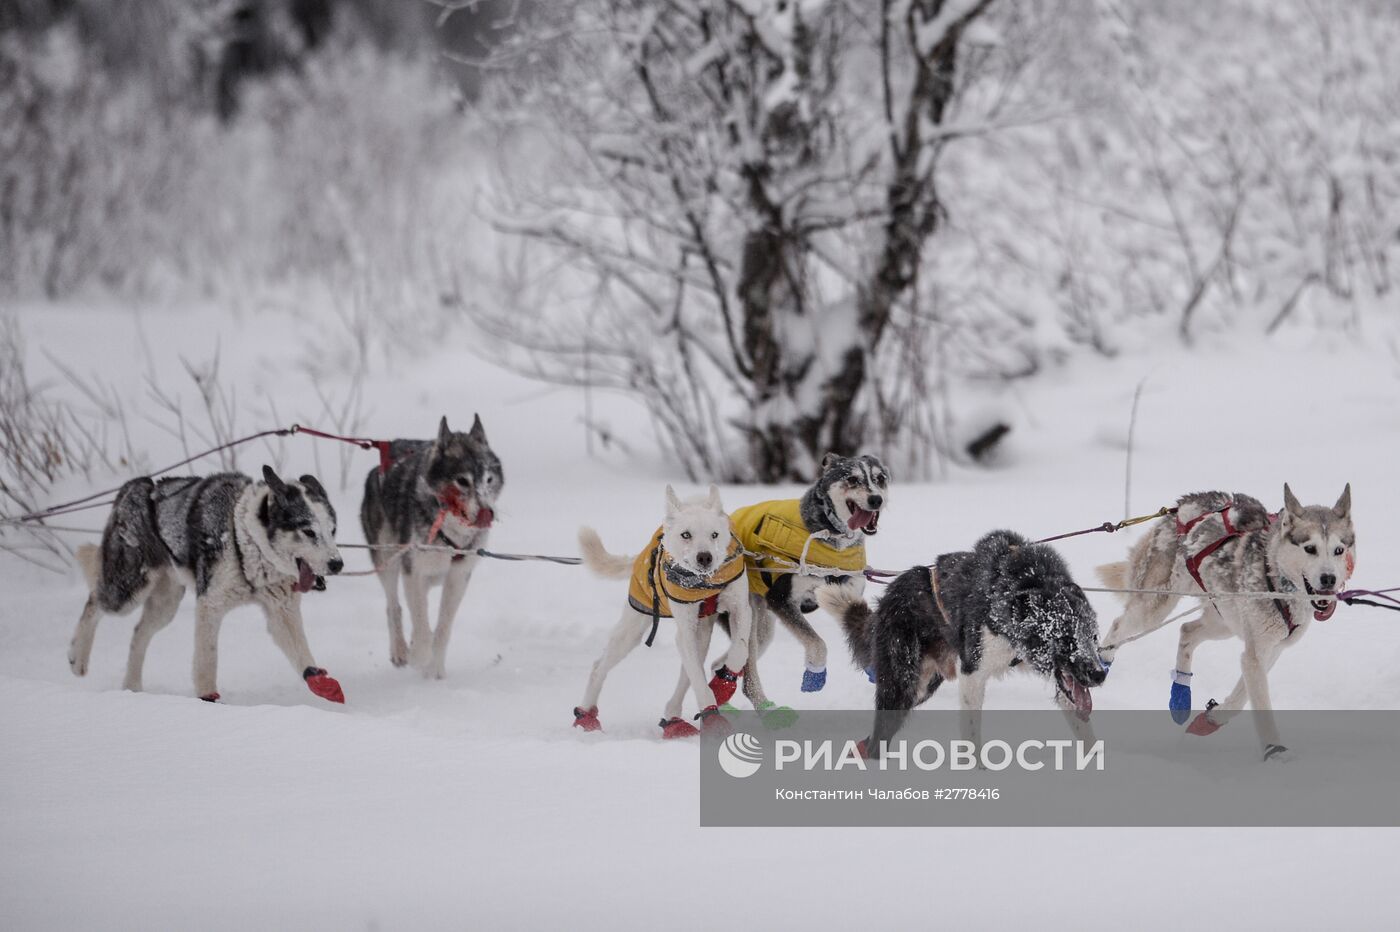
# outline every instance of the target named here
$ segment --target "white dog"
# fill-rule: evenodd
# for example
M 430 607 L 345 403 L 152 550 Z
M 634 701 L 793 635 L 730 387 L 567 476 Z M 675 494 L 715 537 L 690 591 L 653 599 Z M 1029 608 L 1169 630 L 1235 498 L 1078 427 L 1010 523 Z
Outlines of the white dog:
M 743 553 L 715 486 L 711 486 L 707 497 L 682 503 L 667 485 L 665 521 L 642 552 L 633 557 L 608 554 L 596 532 L 583 527 L 578 535 L 584 563 L 595 573 L 606 578 L 631 578 L 627 603 L 603 653 L 593 667 L 581 704 L 574 709 L 575 725 L 587 731 L 600 730 L 597 701 L 607 674 L 645 638 L 649 646 L 660 624 L 673 624 L 684 677 L 691 685 L 700 711 L 695 717 L 707 727 L 724 727 L 717 708 L 732 696 L 748 661 L 752 620 Z M 732 638 L 725 662 L 707 683 L 704 673 L 715 617 L 727 613 Z M 699 731 L 681 718 L 683 692 L 678 692 L 667 705 L 660 724 L 665 738 L 688 737 Z

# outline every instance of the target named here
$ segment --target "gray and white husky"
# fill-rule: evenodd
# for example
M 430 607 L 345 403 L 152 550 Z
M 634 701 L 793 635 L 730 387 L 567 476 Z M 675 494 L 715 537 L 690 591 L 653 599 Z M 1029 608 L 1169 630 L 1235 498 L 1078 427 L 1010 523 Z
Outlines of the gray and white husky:
M 456 613 L 479 558 L 474 551 L 485 546 L 494 518 L 495 503 L 504 483 L 501 463 L 489 444 L 479 415 L 468 433 L 451 431 L 444 415 L 435 440 L 394 440 L 390 449 L 391 464 L 386 472 L 377 467 L 367 475 L 360 515 L 366 541 L 385 549 L 371 550 L 375 569 L 386 594 L 390 657 L 394 666 L 412 665 L 426 677 L 441 679 L 445 674 L 445 659 Z M 411 642 L 405 642 L 398 592 L 401 578 L 412 625 Z M 442 586 L 436 630 L 429 626 L 428 594 L 435 586 Z M 415 544 L 448 545 L 461 553 L 413 548 Z
M 821 461 L 820 474 L 799 500 L 799 516 L 806 532 L 839 551 L 863 546 L 866 538 L 876 535 L 882 513 L 889 501 L 890 473 L 879 458 L 870 454 L 848 457 L 828 452 Z M 821 691 L 827 679 L 828 645 L 805 617 L 818 607 L 815 591 L 821 586 L 843 580 L 856 592 L 864 591 L 863 576 L 840 577 L 784 573 L 765 574 L 755 568 L 750 575 L 757 574 L 767 586 L 766 593 L 751 592 L 753 647 L 751 664 L 743 679 L 743 692 L 756 709 L 765 710 L 775 706 L 765 693 L 756 663 L 773 641 L 775 617 L 803 644 L 805 664 L 801 686 L 803 692 Z M 764 549 L 745 513 L 765 506 L 758 505 L 736 510 L 742 542 L 751 552 Z M 685 679 L 677 684 L 677 694 L 685 689 Z M 800 554 L 784 554 L 790 561 Z
M 1267 674 L 1283 650 L 1301 640 L 1312 620 L 1326 621 L 1335 610 L 1336 600 L 1316 597 L 1333 595 L 1349 576 L 1354 565 L 1355 542 L 1349 483 L 1333 507 L 1301 505 L 1286 484 L 1282 514 L 1272 516 L 1258 500 L 1242 494 L 1207 492 L 1182 496 L 1176 516 L 1164 518 L 1131 549 L 1128 561 L 1099 567 L 1104 584 L 1114 588 L 1202 592 L 1202 617 L 1181 626 L 1169 708 L 1179 725 L 1190 717 L 1192 657 L 1201 642 L 1235 637 L 1244 641 L 1240 679 L 1225 700 L 1212 704 L 1192 721 L 1187 731 L 1198 736 L 1212 733 L 1241 711 L 1247 699 L 1255 711 L 1254 720 L 1266 760 L 1285 754 L 1273 716 Z M 1137 593 L 1127 595 L 1124 613 L 1110 627 L 1100 653 L 1111 664 L 1119 647 L 1161 626 L 1181 596 Z M 1276 592 L 1276 598 L 1233 598 L 1231 593 Z
M 193 676 L 197 696 L 217 702 L 217 644 L 222 618 L 234 607 L 254 602 L 264 610 L 270 635 L 314 693 L 335 702 L 345 701 L 339 684 L 315 664 L 304 631 L 300 605 L 302 594 L 313 588 L 325 589 L 324 575 L 339 573 L 344 565 L 335 543 L 336 517 L 325 490 L 313 476 L 305 475 L 295 482 L 283 482 L 270 467 L 263 466 L 263 483 L 237 473 L 161 479 L 137 478 L 119 490 L 99 546 L 83 545 L 76 554 L 91 591 L 69 647 L 69 663 L 76 676 L 86 675 L 97 625 L 104 613 L 123 615 L 140 605 L 143 609 L 131 642 L 124 688 L 140 692 L 145 655 L 152 636 L 171 622 L 188 586 L 196 593 L 196 628 Z
M 1093 740 L 1087 723 L 1092 707 L 1090 689 L 1103 683 L 1105 673 L 1098 656 L 1096 613 L 1057 552 L 1043 544 L 1033 544 L 1011 531 L 994 531 L 979 540 L 972 551 L 940 555 L 932 566 L 916 566 L 895 578 L 873 613 L 857 590 L 847 585 L 824 586 L 816 593 L 822 607 L 842 621 L 855 664 L 873 672 L 876 682 L 876 718 L 870 739 L 864 746 L 874 756 L 894 736 L 912 709 L 927 700 L 943 682 L 959 675 L 963 738 L 980 745 L 980 718 L 987 682 L 1018 667 L 1041 676 L 1054 685 L 1055 699 L 1079 740 Z

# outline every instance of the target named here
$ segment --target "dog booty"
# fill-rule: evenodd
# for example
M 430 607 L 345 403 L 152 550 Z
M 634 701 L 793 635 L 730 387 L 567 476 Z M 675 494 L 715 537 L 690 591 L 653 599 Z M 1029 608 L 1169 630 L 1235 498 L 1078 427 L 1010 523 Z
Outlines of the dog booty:
M 688 738 L 700 734 L 699 729 L 677 716 L 670 719 L 661 719 L 659 724 L 662 729 L 664 739 Z
M 714 695 L 717 703 L 721 705 L 728 703 L 737 690 L 737 683 L 739 675 L 731 671 L 725 666 L 721 666 L 715 673 L 708 685 Z
M 764 726 L 770 730 L 780 730 L 792 727 L 798 720 L 798 712 L 787 706 L 777 706 L 773 700 L 764 700 L 755 707 Z
M 871 667 L 866 667 L 864 671 L 865 672 L 870 683 L 876 683 L 875 669 L 872 665 Z
M 821 691 L 825 686 L 828 672 L 824 666 L 815 668 L 809 665 L 804 671 L 801 688 L 801 692 L 814 692 Z
M 574 727 L 579 727 L 588 732 L 601 731 L 601 724 L 598 717 L 598 708 L 595 706 L 587 710 L 576 707 L 574 709 Z
M 1173 680 L 1169 702 L 1169 708 L 1173 721 L 1178 725 L 1185 725 L 1190 716 L 1192 701 L 1192 696 L 1190 684 L 1191 673 L 1185 673 L 1181 671 L 1173 671 Z

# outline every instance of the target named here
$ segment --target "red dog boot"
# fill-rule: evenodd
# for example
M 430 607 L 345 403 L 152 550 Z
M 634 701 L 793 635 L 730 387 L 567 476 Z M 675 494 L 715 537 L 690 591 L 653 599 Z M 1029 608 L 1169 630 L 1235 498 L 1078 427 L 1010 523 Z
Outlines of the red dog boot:
M 208 694 L 198 697 L 203 701 L 211 703 L 218 703 L 220 700 L 220 694 L 216 692 Z
M 858 756 L 862 759 L 868 760 L 870 757 L 868 746 L 868 739 L 861 739 L 857 744 L 856 749 Z
M 669 719 L 661 719 L 659 724 L 663 731 L 663 739 L 688 738 L 700 734 L 699 730 L 679 717 L 674 717 Z
M 1213 721 L 1209 717 L 1209 712 L 1199 713 L 1186 729 L 1187 733 L 1194 735 L 1203 736 L 1210 735 L 1220 729 L 1221 725 Z
M 598 718 L 598 709 L 596 705 L 587 710 L 576 707 L 573 709 L 574 715 L 574 727 L 580 727 L 586 732 L 601 731 L 601 724 Z
M 736 692 L 738 679 L 741 674 L 733 673 L 725 666 L 721 666 L 716 672 L 709 683 L 709 687 L 714 695 L 717 706 L 728 702 Z
M 341 704 L 345 702 L 344 693 L 338 681 L 330 677 L 323 668 L 309 667 L 303 673 L 304 679 L 312 692 L 318 696 L 331 702 Z
M 702 730 L 707 734 L 729 735 L 733 730 L 730 724 L 719 711 L 717 705 L 710 705 L 696 714 L 695 719 L 700 720 Z

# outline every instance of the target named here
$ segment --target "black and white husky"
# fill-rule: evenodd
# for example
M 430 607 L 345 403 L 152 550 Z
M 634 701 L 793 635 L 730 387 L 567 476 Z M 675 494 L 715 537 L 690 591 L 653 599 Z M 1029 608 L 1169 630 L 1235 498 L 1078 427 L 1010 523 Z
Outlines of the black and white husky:
M 501 463 L 489 445 L 479 415 L 468 433 L 453 432 L 443 416 L 435 440 L 394 440 L 391 445 L 388 471 L 377 467 L 367 475 L 360 515 L 366 541 L 383 549 L 371 550 L 377 574 L 386 594 L 390 658 L 395 667 L 410 663 L 426 677 L 440 679 L 445 676 L 445 659 L 455 617 L 478 559 L 475 550 L 485 547 L 494 518 L 495 503 L 504 483 Z M 412 625 L 411 642 L 405 642 L 398 592 L 401 578 Z M 442 586 L 436 629 L 430 628 L 428 598 L 431 587 Z M 449 546 L 462 552 L 414 548 L 414 544 Z
M 270 635 L 314 693 L 335 702 L 345 701 L 339 684 L 316 665 L 305 636 L 300 605 L 302 594 L 313 588 L 325 589 L 324 575 L 339 573 L 344 565 L 335 543 L 336 515 L 321 484 L 310 474 L 286 483 L 265 465 L 262 483 L 236 472 L 210 476 L 130 480 L 118 493 L 99 546 L 85 545 L 76 554 L 91 590 L 70 646 L 69 663 L 76 676 L 86 675 L 98 620 L 106 613 L 125 615 L 139 605 L 143 610 L 131 642 L 124 688 L 140 692 L 145 655 L 152 636 L 171 622 L 188 586 L 196 593 L 196 631 L 193 676 L 197 696 L 208 701 L 217 701 L 217 644 L 222 618 L 234 607 L 255 602 L 264 610 Z
M 863 569 L 865 539 L 877 535 L 880 518 L 889 501 L 890 473 L 878 457 L 870 454 L 848 457 L 828 452 L 821 461 L 819 475 L 796 504 L 803 533 L 837 551 L 858 552 Z M 863 591 L 863 576 L 829 577 L 813 574 L 765 573 L 763 567 L 771 562 L 750 558 L 750 576 L 754 659 L 761 657 L 773 640 L 775 618 L 803 644 L 805 665 L 801 685 L 802 692 L 820 691 L 826 684 L 828 645 L 805 616 L 817 609 L 816 588 L 844 577 L 855 592 Z M 744 546 L 751 552 L 766 553 L 771 543 L 749 514 L 782 502 L 743 507 L 734 512 Z M 743 693 L 758 710 L 772 708 L 774 703 L 766 697 L 755 661 L 744 676 Z M 795 562 L 801 555 L 797 547 L 775 555 L 785 562 Z
M 1086 724 L 1092 707 L 1090 689 L 1102 683 L 1106 674 L 1099 660 L 1097 617 L 1082 589 L 1073 580 L 1062 558 L 1049 546 L 1032 543 L 1010 531 L 994 531 L 979 540 L 972 551 L 941 555 L 932 566 L 917 566 L 896 577 L 873 613 L 859 592 L 848 586 L 824 586 L 816 593 L 821 606 L 841 620 L 856 665 L 875 671 L 876 709 L 874 729 L 866 747 L 873 756 L 894 736 L 911 710 L 931 696 L 943 682 L 959 676 L 964 738 L 980 744 L 980 717 L 987 682 L 1018 666 L 1041 676 L 1054 685 L 1055 699 L 1081 741 L 1092 738 Z
M 1190 718 L 1192 662 L 1195 649 L 1205 641 L 1236 638 L 1244 642 L 1240 677 L 1231 693 L 1218 704 L 1213 702 L 1187 726 L 1190 734 L 1209 735 L 1240 712 L 1247 699 L 1255 710 L 1254 721 L 1266 760 L 1286 755 L 1272 713 L 1268 673 L 1284 649 L 1301 641 L 1313 620 L 1326 621 L 1335 611 L 1336 601 L 1331 597 L 1350 575 L 1354 566 L 1356 541 L 1352 520 L 1349 484 L 1333 506 L 1302 506 L 1287 485 L 1283 486 L 1284 511 L 1274 516 L 1255 497 L 1218 492 L 1193 493 L 1179 498 L 1177 514 L 1163 519 L 1133 547 L 1127 561 L 1099 567 L 1106 585 L 1120 589 L 1159 590 L 1127 594 L 1124 612 L 1109 628 L 1101 653 L 1110 664 L 1120 647 L 1162 626 L 1184 592 L 1198 592 L 1203 600 L 1201 618 L 1182 624 L 1169 705 L 1174 720 L 1183 725 Z M 1276 593 L 1274 598 L 1237 598 L 1232 593 Z

